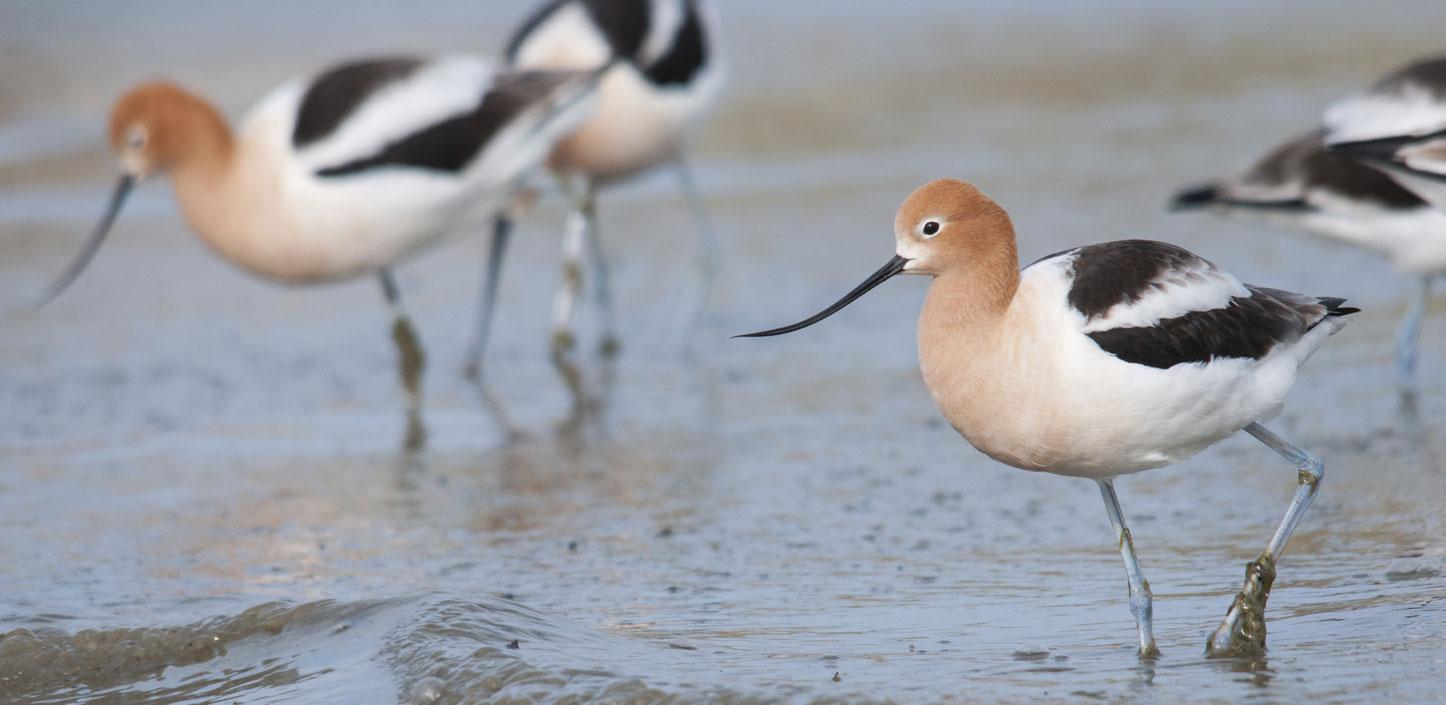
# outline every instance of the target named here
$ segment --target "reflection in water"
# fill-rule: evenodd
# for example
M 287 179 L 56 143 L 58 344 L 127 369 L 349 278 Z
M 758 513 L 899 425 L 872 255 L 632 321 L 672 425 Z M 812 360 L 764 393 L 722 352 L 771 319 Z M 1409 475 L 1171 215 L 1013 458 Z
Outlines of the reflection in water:
M 1276 676 L 1276 672 L 1271 669 L 1267 657 L 1262 655 L 1251 657 L 1227 658 L 1211 659 L 1211 663 L 1217 664 L 1222 677 L 1229 677 L 1232 673 L 1242 677 L 1234 678 L 1236 682 L 1245 683 L 1259 689 L 1268 689 Z

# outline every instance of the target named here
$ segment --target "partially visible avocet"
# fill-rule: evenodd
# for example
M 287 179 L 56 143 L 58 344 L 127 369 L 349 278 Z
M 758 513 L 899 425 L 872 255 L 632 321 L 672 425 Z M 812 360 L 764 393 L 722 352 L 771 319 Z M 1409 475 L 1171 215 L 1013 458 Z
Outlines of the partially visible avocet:
M 594 291 L 601 308 L 603 331 L 602 352 L 609 355 L 618 348 L 606 263 L 596 224 L 596 192 L 600 188 L 661 167 L 673 166 L 683 195 L 692 212 L 700 242 L 695 298 L 684 333 L 690 336 L 703 309 L 716 272 L 716 238 L 685 160 L 685 142 L 717 103 L 725 78 L 718 36 L 718 20 L 710 0 L 549 0 L 521 25 L 506 47 L 506 60 L 516 68 L 586 70 L 614 62 L 601 79 L 597 107 L 581 127 L 562 139 L 547 160 L 573 205 L 564 247 L 564 277 L 553 306 L 553 358 L 568 379 L 580 379 L 569 354 L 575 345 L 571 324 L 574 305 L 583 288 L 583 259 L 590 256 L 595 265 Z M 479 375 L 494 299 L 492 291 L 485 289 L 477 333 L 470 354 L 469 372 Z M 496 242 L 504 243 L 512 224 L 504 219 L 498 223 Z M 489 270 L 496 271 L 504 247 L 493 246 Z
M 559 138 L 577 127 L 592 108 L 597 71 L 521 71 L 497 68 L 484 59 L 465 57 L 425 59 L 391 57 L 353 61 L 284 84 L 260 100 L 234 131 L 219 111 L 203 98 L 167 81 L 142 84 L 122 95 L 111 114 L 108 137 L 123 170 L 107 210 L 82 252 L 44 296 L 52 300 L 80 274 L 100 246 L 134 184 L 151 176 L 169 175 L 184 217 L 196 234 L 225 259 L 262 278 L 288 285 L 316 284 L 363 276 L 377 276 L 395 316 L 393 336 L 400 352 L 400 372 L 408 397 L 407 447 L 420 447 L 426 435 L 421 420 L 422 348 L 400 302 L 390 268 L 427 245 L 505 207 L 518 178 L 541 163 Z
M 1326 140 L 1329 150 L 1381 170 L 1438 209 L 1446 211 L 1446 56 L 1420 59 L 1383 77 L 1369 89 L 1339 102 L 1325 112 Z M 1404 384 L 1414 390 L 1419 326 L 1425 314 L 1433 281 L 1446 271 L 1446 229 L 1439 221 L 1423 239 L 1429 239 L 1433 246 L 1430 260 L 1424 258 L 1408 271 L 1418 277 L 1417 289 L 1399 339 Z

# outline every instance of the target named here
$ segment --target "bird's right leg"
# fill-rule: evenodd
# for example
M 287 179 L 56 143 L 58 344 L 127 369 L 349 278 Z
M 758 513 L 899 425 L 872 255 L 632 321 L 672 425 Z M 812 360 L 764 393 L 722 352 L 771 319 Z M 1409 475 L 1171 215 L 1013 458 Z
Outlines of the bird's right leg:
M 1417 391 L 1417 373 L 1418 349 L 1421 326 L 1428 304 L 1432 278 L 1428 275 L 1420 278 L 1413 289 L 1412 296 L 1397 334 L 1396 343 L 1396 353 L 1398 388 L 1403 404 L 1409 407 L 1414 401 Z
M 389 269 L 382 268 L 379 273 L 380 282 L 386 299 L 393 312 L 392 337 L 399 353 L 399 374 L 408 399 L 407 412 L 407 427 L 403 447 L 409 451 L 420 450 L 426 443 L 426 430 L 422 421 L 422 396 L 421 383 L 426 361 L 425 353 L 409 317 L 401 305 L 399 290 Z
M 575 210 L 568 215 L 563 242 L 563 257 L 562 280 L 554 295 L 552 314 L 552 337 L 551 346 L 553 363 L 566 384 L 572 396 L 575 416 L 587 406 L 588 401 L 582 371 L 574 355 L 577 345 L 577 338 L 573 328 L 574 311 L 583 286 L 585 249 L 587 236 L 588 220 L 581 212 Z
M 1126 523 L 1111 479 L 1097 481 L 1126 567 L 1131 612 L 1135 618 L 1139 635 L 1139 654 L 1142 659 L 1154 659 L 1159 653 L 1152 631 L 1152 593 L 1138 563 L 1130 531 Z
M 1324 464 L 1319 456 L 1290 444 L 1259 424 L 1253 423 L 1244 430 L 1291 462 L 1297 469 L 1298 486 L 1292 501 L 1265 551 L 1247 566 L 1244 586 L 1235 598 L 1224 619 L 1207 641 L 1206 652 L 1209 657 L 1256 657 L 1265 652 L 1266 630 L 1264 613 L 1275 576 L 1275 564 L 1299 522 L 1314 499 L 1325 471 Z
M 518 434 L 506 416 L 505 409 L 484 379 L 483 366 L 486 348 L 494 315 L 503 262 L 515 222 L 525 216 L 537 199 L 537 192 L 520 185 L 513 190 L 506 206 L 494 216 L 493 232 L 483 279 L 475 334 L 466 354 L 465 376 L 473 381 L 482 403 L 496 422 L 510 438 Z
M 603 358 L 610 359 L 617 355 L 621 347 L 616 327 L 616 318 L 612 302 L 611 273 L 607 256 L 601 241 L 597 216 L 596 184 L 589 180 L 584 186 L 576 209 L 585 221 L 584 231 L 587 249 L 594 267 L 594 297 L 599 309 L 601 336 L 598 351 Z

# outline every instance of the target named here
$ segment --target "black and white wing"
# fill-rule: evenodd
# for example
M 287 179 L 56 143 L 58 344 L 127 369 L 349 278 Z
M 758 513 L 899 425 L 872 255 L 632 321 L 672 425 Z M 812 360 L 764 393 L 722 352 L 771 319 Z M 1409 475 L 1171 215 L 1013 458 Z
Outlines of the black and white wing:
M 344 64 L 328 70 L 298 88 L 283 89 L 284 99 L 269 103 L 291 113 L 290 148 L 306 171 L 324 180 L 399 169 L 446 175 L 460 175 L 482 161 L 504 133 L 529 133 L 542 130 L 571 105 L 590 96 L 596 76 L 589 72 L 521 72 L 497 69 L 489 62 L 473 57 L 452 57 L 430 60 L 407 58 L 374 59 Z
M 1338 102 L 1327 110 L 1324 123 L 1328 131 L 1327 142 L 1332 145 L 1385 138 L 1428 135 L 1446 129 L 1446 56 L 1422 59 L 1387 75 L 1367 90 Z
M 1273 150 L 1240 176 L 1182 190 L 1173 198 L 1172 207 L 1176 209 L 1210 207 L 1228 210 L 1291 213 L 1327 212 L 1352 207 L 1363 209 L 1391 211 L 1407 211 L 1426 207 L 1421 198 L 1376 169 L 1365 165 L 1350 156 L 1334 153 L 1325 147 L 1326 130 L 1318 129 L 1291 139 Z
M 1192 363 L 1208 364 L 1217 359 L 1260 359 L 1283 346 L 1293 346 L 1328 318 L 1347 315 L 1357 310 L 1343 307 L 1344 299 L 1315 297 L 1247 285 L 1205 259 L 1176 246 L 1155 241 L 1129 240 L 1090 245 L 1053 256 L 1055 268 L 1068 278 L 1067 304 L 1083 319 L 1080 330 L 1105 352 L 1126 362 L 1161 369 Z
M 1446 130 L 1421 136 L 1390 137 L 1334 144 L 1330 148 L 1332 152 L 1382 170 L 1415 194 L 1438 208 L 1446 210 Z
M 524 22 L 508 43 L 506 57 L 509 64 L 516 66 L 567 66 L 580 68 L 601 66 L 616 57 L 628 61 L 653 85 L 659 87 L 687 87 L 708 64 L 712 53 L 709 10 L 703 0 L 550 0 Z

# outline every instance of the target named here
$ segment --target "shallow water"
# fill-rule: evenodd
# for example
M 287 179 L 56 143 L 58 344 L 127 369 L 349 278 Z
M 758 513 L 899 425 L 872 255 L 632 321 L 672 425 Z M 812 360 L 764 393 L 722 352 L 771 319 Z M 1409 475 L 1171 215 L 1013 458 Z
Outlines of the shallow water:
M 1438 307 L 1425 329 L 1422 405 L 1414 417 L 1396 410 L 1389 343 L 1405 284 L 1374 257 L 1246 224 L 1165 213 L 1173 187 L 1231 170 L 1313 120 L 1325 103 L 1408 57 L 1436 49 L 1446 7 L 1421 1 L 1367 12 L 1349 3 L 1031 3 L 990 6 L 937 1 L 841 10 L 834 3 L 733 0 L 726 9 L 735 83 L 694 159 L 725 241 L 726 266 L 692 364 L 676 356 L 677 303 L 689 284 L 690 230 L 666 179 L 647 179 L 604 202 L 626 344 L 603 416 L 574 433 L 555 433 L 568 399 L 546 361 L 546 318 L 561 216 L 552 203 L 524 228 L 507 276 L 491 363 L 498 391 L 529 438 L 508 445 L 459 376 L 482 246 L 463 237 L 400 271 L 404 294 L 432 354 L 427 391 L 433 445 L 419 457 L 400 456 L 401 412 L 384 309 L 371 281 L 300 291 L 263 286 L 216 260 L 184 231 L 162 184 L 142 189 L 88 274 L 41 315 L 26 307 L 75 248 L 101 206 L 113 169 L 97 141 L 106 103 L 129 82 L 166 70 L 237 109 L 275 80 L 347 52 L 396 48 L 485 49 L 527 8 L 524 2 L 434 4 L 421 11 L 322 3 L 186 4 L 6 3 L 0 17 L 0 421 L 0 703 L 713 702 L 1439 702 L 1446 683 L 1446 548 L 1443 537 L 1446 314 Z M 1289 500 L 1295 473 L 1250 438 L 1232 439 L 1186 463 L 1120 481 L 1120 491 L 1154 592 L 1162 660 L 1139 664 L 1120 562 L 1096 491 L 1088 482 L 1011 471 L 980 457 L 939 421 L 915 368 L 912 328 L 925 283 L 895 281 L 809 334 L 771 341 L 727 341 L 726 335 L 798 318 L 840 294 L 889 257 L 891 212 L 913 186 L 942 174 L 973 179 L 1013 212 L 1026 259 L 1082 242 L 1141 235 L 1185 244 L 1253 282 L 1351 298 L 1367 309 L 1313 359 L 1275 429 L 1328 458 L 1323 492 L 1285 556 L 1270 604 L 1270 657 L 1253 663 L 1204 661 L 1202 644 Z

